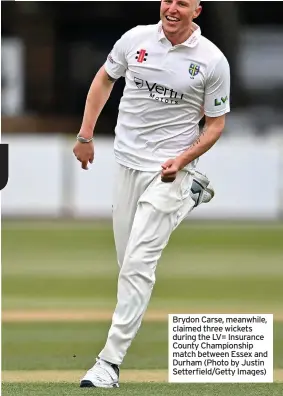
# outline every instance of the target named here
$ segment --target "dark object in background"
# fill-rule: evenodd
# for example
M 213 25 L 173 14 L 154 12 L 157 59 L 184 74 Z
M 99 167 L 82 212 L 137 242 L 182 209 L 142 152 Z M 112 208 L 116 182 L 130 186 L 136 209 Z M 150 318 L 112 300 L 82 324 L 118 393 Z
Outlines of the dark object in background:
M 8 148 L 8 144 L 0 144 L 0 190 L 2 190 L 6 185 L 8 181 L 9 173 L 9 161 Z

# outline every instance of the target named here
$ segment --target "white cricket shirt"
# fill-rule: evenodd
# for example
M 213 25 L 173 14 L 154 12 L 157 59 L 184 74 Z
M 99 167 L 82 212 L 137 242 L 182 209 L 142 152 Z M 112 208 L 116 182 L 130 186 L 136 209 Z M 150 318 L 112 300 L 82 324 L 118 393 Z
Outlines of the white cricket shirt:
M 115 79 L 125 76 L 125 89 L 119 105 L 119 112 L 115 132 L 114 151 L 117 162 L 123 165 L 134 169 L 148 171 L 159 171 L 163 162 L 178 155 L 188 149 L 199 135 L 199 122 L 204 114 L 211 117 L 217 117 L 230 111 L 229 99 L 230 91 L 230 72 L 227 60 L 221 51 L 210 41 L 202 36 L 198 25 L 193 24 L 193 32 L 187 41 L 173 47 L 164 34 L 161 22 L 154 25 L 138 26 L 126 32 L 115 44 L 104 65 L 107 73 Z M 190 164 L 186 168 L 195 167 L 197 160 Z

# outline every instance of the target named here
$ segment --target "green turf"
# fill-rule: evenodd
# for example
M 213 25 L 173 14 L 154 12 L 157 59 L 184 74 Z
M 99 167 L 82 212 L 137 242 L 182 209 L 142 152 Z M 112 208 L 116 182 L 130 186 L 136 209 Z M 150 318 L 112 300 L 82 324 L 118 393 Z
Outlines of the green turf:
M 149 383 L 145 384 L 121 384 L 121 389 L 81 389 L 75 384 L 38 384 L 40 383 L 30 384 L 19 383 L 15 384 L 2 384 L 2 396 L 32 396 L 30 395 L 42 396 L 50 395 L 55 396 L 67 396 L 88 395 L 92 394 L 99 395 L 108 395 L 113 394 L 137 396 L 152 396 L 171 395 L 178 396 L 182 395 L 197 396 L 281 396 L 283 392 L 283 384 L 156 384 Z
M 93 365 L 96 356 L 104 345 L 109 325 L 108 323 L 72 323 L 50 323 L 4 323 L 2 329 L 2 370 L 53 370 L 59 369 L 66 370 L 74 369 L 83 370 Z M 125 358 L 122 368 L 135 369 L 166 369 L 168 358 L 168 340 L 167 323 L 158 323 L 144 322 Z M 283 322 L 274 322 L 274 368 L 283 368 Z
M 209 309 L 226 308 L 237 309 L 244 305 L 246 309 L 269 312 L 282 309 L 283 303 L 282 285 L 283 281 L 283 226 L 218 227 L 213 225 L 209 227 L 183 225 L 174 233 L 168 246 L 165 250 L 157 269 L 157 281 L 150 307 L 155 308 Z M 116 300 L 116 282 L 118 271 L 111 227 L 106 225 L 100 228 L 95 225 L 77 227 L 75 222 L 61 228 L 55 221 L 54 226 L 34 228 L 23 227 L 15 228 L 8 222 L 3 222 L 2 243 L 2 309 L 37 308 L 93 308 L 98 307 L 113 308 Z
M 180 227 L 173 235 L 158 265 L 157 281 L 149 308 L 170 309 L 172 313 L 187 313 L 198 310 L 224 310 L 228 313 L 237 310 L 267 313 L 282 312 L 283 302 L 282 286 L 283 282 L 283 224 L 206 224 L 195 222 Z M 118 270 L 115 254 L 111 225 L 60 221 L 30 224 L 22 222 L 17 223 L 2 221 L 2 309 L 55 309 L 114 308 L 116 300 L 116 281 Z M 92 365 L 95 357 L 105 343 L 109 323 L 2 323 L 2 370 L 87 369 Z M 283 395 L 283 384 L 222 384 L 200 385 L 158 384 L 125 384 L 122 389 L 114 390 L 124 395 L 157 395 L 240 396 Z M 142 326 L 124 361 L 123 368 L 160 369 L 167 367 L 167 323 L 146 323 Z M 2 384 L 3 396 L 48 395 L 74 395 L 91 394 L 93 390 L 78 388 L 76 384 Z M 277 321 L 274 326 L 274 368 L 283 368 L 283 323 Z M 96 390 L 95 393 L 101 395 L 110 394 L 113 390 Z
M 277 305 L 283 301 L 282 292 L 282 278 L 270 277 L 261 278 L 257 276 L 244 278 L 236 277 L 219 277 L 212 280 L 208 277 L 203 277 L 195 276 L 187 279 L 183 277 L 171 277 L 169 286 L 167 278 L 159 277 L 154 294 L 160 301 L 160 299 L 164 302 L 164 306 L 168 306 L 165 302 L 172 300 L 185 300 L 189 307 L 190 303 L 206 301 L 211 304 L 212 300 L 216 307 L 221 307 L 223 301 L 232 303 L 236 302 L 243 304 L 249 303 L 260 306 L 260 301 L 264 300 L 265 304 L 271 307 L 273 302 Z M 10 276 L 5 277 L 3 283 L 3 293 L 7 298 L 11 296 L 20 300 L 23 295 L 34 301 L 33 306 L 40 306 L 40 300 L 48 301 L 49 297 L 55 298 L 62 302 L 69 299 L 81 301 L 102 300 L 108 300 L 114 303 L 116 296 L 116 279 L 110 279 L 105 277 L 97 276 L 92 278 L 81 276 L 74 279 L 66 277 L 40 277 Z M 93 304 L 86 303 L 86 307 Z M 176 303 L 176 308 L 180 305 Z M 70 308 L 70 301 L 68 305 Z

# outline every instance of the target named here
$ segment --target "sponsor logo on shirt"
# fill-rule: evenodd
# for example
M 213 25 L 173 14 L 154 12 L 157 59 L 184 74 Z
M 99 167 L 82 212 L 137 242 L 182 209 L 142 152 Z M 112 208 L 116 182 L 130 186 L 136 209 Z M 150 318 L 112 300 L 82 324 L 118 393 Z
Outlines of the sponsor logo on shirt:
M 144 89 L 148 91 L 149 93 L 149 98 L 168 104 L 178 105 L 179 101 L 183 99 L 184 94 L 178 92 L 173 89 L 168 88 L 164 86 L 160 85 L 156 83 L 150 83 L 146 80 L 141 79 L 136 77 L 134 77 L 134 81 L 138 89 Z
M 112 57 L 111 52 L 108 56 L 108 59 L 113 65 L 115 62 Z
M 214 104 L 215 106 L 219 106 L 226 103 L 228 100 L 228 96 L 224 97 L 219 98 L 221 99 L 217 98 L 215 99 Z

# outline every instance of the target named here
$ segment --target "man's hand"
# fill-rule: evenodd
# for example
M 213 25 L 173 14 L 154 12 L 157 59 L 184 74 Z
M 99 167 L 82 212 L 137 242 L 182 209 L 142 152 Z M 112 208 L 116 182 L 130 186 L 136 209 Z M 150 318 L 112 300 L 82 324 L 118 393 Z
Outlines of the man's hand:
M 94 157 L 94 146 L 93 141 L 92 141 L 88 143 L 82 143 L 78 141 L 77 141 L 74 147 L 73 152 L 77 159 L 77 160 L 81 162 L 81 168 L 87 170 L 88 168 L 88 163 L 93 163 Z
M 171 159 L 167 160 L 164 164 L 161 165 L 162 169 L 161 176 L 161 180 L 164 182 L 173 182 L 175 179 L 179 170 L 181 169 L 180 164 L 180 160 L 179 162 L 178 158 L 174 158 L 176 159 Z

